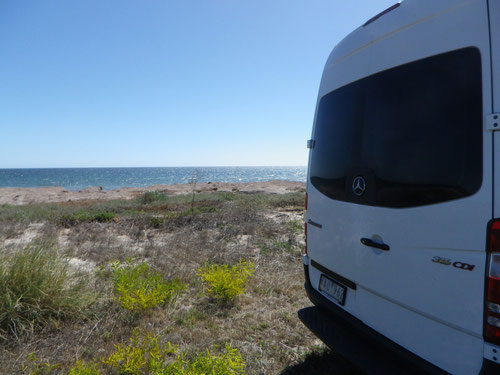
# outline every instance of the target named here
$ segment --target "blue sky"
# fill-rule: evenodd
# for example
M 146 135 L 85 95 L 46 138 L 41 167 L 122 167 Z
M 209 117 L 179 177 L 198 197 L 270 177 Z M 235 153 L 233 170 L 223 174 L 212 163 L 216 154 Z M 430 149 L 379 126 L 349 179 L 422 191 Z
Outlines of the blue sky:
M 305 165 L 307 161 L 306 141 L 310 134 L 321 73 L 328 54 L 337 42 L 368 19 L 393 4 L 396 0 L 317 0 L 301 1 L 279 0 L 164 0 L 160 1 L 98 0 L 73 1 L 1 0 L 0 5 L 0 127 L 1 133 L 0 168 L 61 167 Z

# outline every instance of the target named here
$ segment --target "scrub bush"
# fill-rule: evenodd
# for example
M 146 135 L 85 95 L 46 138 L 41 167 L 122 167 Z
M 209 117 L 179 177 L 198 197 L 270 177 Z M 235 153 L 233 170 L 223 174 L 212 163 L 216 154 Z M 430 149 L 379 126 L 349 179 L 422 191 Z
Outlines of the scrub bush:
M 98 368 L 98 365 L 95 363 L 86 363 L 82 361 L 77 361 L 74 367 L 73 367 L 69 370 L 68 375 L 100 375 L 101 373 Z
M 144 205 L 152 203 L 158 201 L 162 202 L 168 200 L 168 196 L 166 194 L 158 192 L 159 191 L 155 191 L 153 192 L 145 192 L 139 199 L 140 203 Z
M 117 371 L 121 374 L 134 375 L 144 374 L 165 375 L 234 375 L 243 374 L 245 365 L 241 355 L 237 348 L 232 348 L 230 344 L 226 344 L 222 350 L 215 346 L 211 350 L 206 348 L 206 352 L 200 353 L 189 359 L 184 353 L 180 353 L 178 348 L 170 343 L 160 344 L 157 337 L 150 334 L 142 335 L 135 329 L 128 345 L 115 345 L 115 351 L 107 358 L 101 362 L 109 368 Z
M 75 214 L 64 214 L 57 218 L 56 221 L 58 224 L 66 228 L 69 228 L 83 222 L 95 222 L 106 223 L 114 221 L 116 216 L 114 213 L 105 211 L 99 212 L 80 211 Z
M 49 375 L 54 373 L 58 369 L 59 365 L 57 364 L 52 364 L 47 361 L 42 361 L 37 357 L 36 357 L 35 353 L 30 353 L 27 357 L 25 364 L 21 368 L 21 373 L 28 375 Z
M 213 375 L 230 375 L 243 374 L 245 365 L 241 355 L 237 348 L 232 348 L 230 344 L 226 344 L 221 352 L 217 354 L 215 354 L 208 349 L 203 353 L 198 354 L 189 364 L 187 370 L 178 373 L 184 375 L 196 374 Z
M 145 262 L 134 264 L 131 258 L 127 258 L 125 263 L 119 262 L 112 263 L 112 269 L 115 292 L 122 307 L 128 310 L 144 310 L 154 306 L 173 301 L 187 286 L 178 280 L 166 281 L 159 272 L 152 270 L 150 266 Z
M 200 278 L 208 285 L 207 292 L 211 297 L 225 302 L 229 302 L 239 295 L 244 293 L 244 289 L 249 277 L 253 276 L 254 270 L 254 264 L 249 261 L 240 260 L 237 265 L 230 265 L 226 264 L 222 265 L 212 264 L 207 264 L 200 268 L 197 273 Z
M 137 375 L 142 374 L 170 374 L 171 372 L 161 371 L 166 369 L 166 363 L 169 356 L 177 354 L 177 349 L 169 342 L 163 345 L 158 342 L 158 336 L 154 336 L 148 333 L 142 335 L 138 330 L 134 330 L 128 345 L 115 345 L 115 351 L 107 358 L 102 361 L 102 363 L 116 370 L 121 374 Z
M 116 215 L 114 213 L 108 212 L 99 212 L 95 213 L 84 211 L 80 211 L 82 212 L 77 213 L 76 218 L 79 222 L 101 222 L 101 223 L 113 221 Z

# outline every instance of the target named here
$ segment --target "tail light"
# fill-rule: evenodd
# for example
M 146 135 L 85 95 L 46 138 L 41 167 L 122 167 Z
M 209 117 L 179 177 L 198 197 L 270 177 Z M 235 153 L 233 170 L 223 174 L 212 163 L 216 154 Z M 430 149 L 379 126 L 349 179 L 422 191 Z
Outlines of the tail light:
M 487 276 L 486 283 L 485 304 L 484 329 L 484 334 L 485 340 L 498 344 L 500 344 L 500 219 L 494 219 L 488 223 L 487 244 L 487 251 L 488 255 L 487 266 Z
M 307 222 L 304 220 L 304 227 L 305 241 L 305 245 L 304 254 L 307 255 Z M 306 192 L 305 203 L 305 212 L 304 219 L 305 219 L 307 213 L 308 201 L 308 195 Z

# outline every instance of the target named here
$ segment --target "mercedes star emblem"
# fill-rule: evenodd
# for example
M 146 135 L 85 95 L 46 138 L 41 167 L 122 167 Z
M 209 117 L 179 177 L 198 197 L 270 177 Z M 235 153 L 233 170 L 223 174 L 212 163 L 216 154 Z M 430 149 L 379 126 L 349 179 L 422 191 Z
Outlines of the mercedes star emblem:
M 365 192 L 366 188 L 366 183 L 365 179 L 361 176 L 358 176 L 354 178 L 352 186 L 352 189 L 355 195 L 360 196 Z

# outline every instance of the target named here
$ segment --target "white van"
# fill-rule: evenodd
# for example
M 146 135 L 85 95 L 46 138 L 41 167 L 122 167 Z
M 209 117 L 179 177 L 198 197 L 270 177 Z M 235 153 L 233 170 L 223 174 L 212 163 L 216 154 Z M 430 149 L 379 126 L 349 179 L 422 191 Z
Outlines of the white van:
M 403 373 L 500 374 L 500 209 L 500 131 L 500 62 L 500 0 L 405 0 L 376 16 L 354 31 L 336 46 L 327 60 L 320 86 L 310 148 L 307 188 L 306 253 L 304 260 L 307 293 L 315 306 L 300 311 L 299 316 L 306 326 L 331 347 L 345 355 L 367 372 L 376 372 L 377 366 L 385 366 L 384 373 Z

